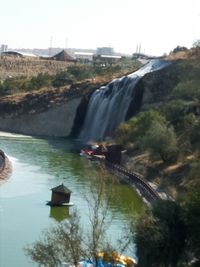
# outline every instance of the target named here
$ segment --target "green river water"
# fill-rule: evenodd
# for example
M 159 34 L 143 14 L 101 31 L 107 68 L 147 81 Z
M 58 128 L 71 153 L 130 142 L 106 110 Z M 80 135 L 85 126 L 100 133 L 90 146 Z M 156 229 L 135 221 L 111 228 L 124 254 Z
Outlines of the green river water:
M 59 208 L 47 206 L 46 202 L 51 199 L 51 193 L 50 189 L 62 183 L 72 191 L 71 200 L 79 211 L 81 216 L 82 223 L 87 225 L 87 202 L 84 195 L 89 195 L 91 183 L 90 184 L 91 174 L 95 175 L 96 166 L 95 163 L 88 161 L 84 158 L 80 157 L 79 152 L 78 144 L 72 141 L 60 139 L 43 139 L 2 133 L 0 135 L 0 147 L 10 158 L 13 168 L 13 172 L 11 178 L 0 186 L 0 267 L 30 267 L 38 265 L 30 261 L 29 257 L 25 256 L 23 247 L 39 239 L 43 230 L 47 228 L 55 223 L 67 218 L 70 213 L 70 208 L 63 207 Z M 109 211 L 113 218 L 109 233 L 113 236 L 118 237 L 131 214 L 136 214 L 141 211 L 143 204 L 141 199 L 131 187 L 117 182 L 113 189 L 115 193 L 109 208 Z M 134 256 L 134 253 L 128 256 Z

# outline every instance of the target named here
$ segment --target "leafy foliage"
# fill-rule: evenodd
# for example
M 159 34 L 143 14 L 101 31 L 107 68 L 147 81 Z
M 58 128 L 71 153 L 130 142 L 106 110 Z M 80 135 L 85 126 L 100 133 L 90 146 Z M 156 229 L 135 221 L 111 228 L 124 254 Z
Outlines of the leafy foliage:
M 145 212 L 139 219 L 136 226 L 136 236 L 135 236 L 137 248 L 137 252 L 139 260 L 138 262 L 138 266 L 142 267 L 151 266 L 149 267 L 154 266 L 153 264 L 157 262 L 157 259 L 159 256 L 160 251 L 158 249 L 162 239 L 162 230 L 159 224 L 159 223 L 158 219 L 154 218 L 152 214 L 149 212 Z
M 193 43 L 193 47 L 200 47 L 200 40 L 199 39 L 197 40 Z
M 137 116 L 133 118 L 129 121 L 119 126 L 116 133 L 116 137 L 118 140 L 118 142 L 122 142 L 128 144 L 132 142 L 136 143 L 140 148 L 146 149 L 150 151 L 154 154 L 158 154 L 162 159 L 164 161 L 173 161 L 176 159 L 178 151 L 177 146 L 177 142 L 176 135 L 172 126 L 168 126 L 165 117 L 158 112 L 154 110 L 149 110 L 151 111 L 142 112 Z
M 132 71 L 137 68 L 141 64 L 139 62 L 131 60 L 125 60 L 124 58 L 123 62 L 119 63 L 102 65 L 100 64 L 83 64 L 69 65 L 65 70 L 59 71 L 54 75 L 51 75 L 47 73 L 40 73 L 36 76 L 31 77 L 20 76 L 22 77 L 10 77 L 1 82 L 0 87 L 0 95 L 4 95 L 13 94 L 17 93 L 22 92 L 37 90 L 41 89 L 43 87 L 52 87 L 50 86 L 59 87 L 68 85 L 81 80 L 93 78 L 97 76 L 104 76 L 111 79 L 113 75 L 117 73 L 124 74 L 124 72 Z
M 132 240 L 130 235 L 124 236 L 119 239 L 123 243 L 122 247 L 120 243 L 115 250 L 113 246 L 111 240 L 107 235 L 107 231 L 112 221 L 108 213 L 109 206 L 112 193 L 112 184 L 108 194 L 105 185 L 106 182 L 101 170 L 91 183 L 91 191 L 86 197 L 88 206 L 85 212 L 89 211 L 88 217 L 89 221 L 87 226 L 87 230 L 82 226 L 78 211 L 75 208 L 71 213 L 69 219 L 63 221 L 51 227 L 45 231 L 41 239 L 30 245 L 25 248 L 26 254 L 31 257 L 32 260 L 39 264 L 39 266 L 54 267 L 60 266 L 64 262 L 70 265 L 77 266 L 81 259 L 91 259 L 95 262 L 97 262 L 99 252 L 105 252 L 106 257 L 106 253 L 110 252 L 109 259 L 114 263 L 116 263 L 115 255 L 111 252 L 117 251 L 122 252 L 121 248 L 125 250 Z M 110 183 L 114 182 L 113 179 Z
M 140 141 L 143 147 L 153 152 L 153 154 L 158 154 L 164 162 L 172 162 L 176 160 L 178 153 L 177 140 L 176 135 L 172 126 L 168 127 L 166 123 L 162 123 L 157 121 L 153 121 L 150 127 L 143 137 L 141 137 Z
M 82 248 L 83 244 L 83 233 L 82 229 L 80 225 L 80 218 L 76 210 L 74 210 L 71 215 L 68 221 L 65 221 L 45 231 L 41 240 L 34 243 L 32 246 L 28 246 L 25 250 L 26 254 L 30 256 L 32 260 L 38 263 L 42 266 L 52 267 L 61 266 L 62 262 L 69 262 L 77 266 L 79 261 L 81 257 L 85 256 L 84 252 Z
M 186 80 L 188 81 L 181 82 L 174 88 L 173 95 L 176 99 L 188 100 L 189 101 L 196 100 L 200 98 L 200 84 L 198 80 Z
M 158 201 L 153 207 L 152 211 L 148 211 L 142 215 L 142 217 L 138 220 L 136 228 L 136 238 L 137 250 L 139 259 L 138 266 L 144 267 L 149 266 L 171 266 L 175 267 L 178 263 L 182 256 L 186 245 L 186 227 L 184 221 L 183 213 L 181 207 L 173 201 Z
M 188 239 L 190 247 L 190 250 L 194 253 L 196 260 L 197 258 L 200 265 L 200 207 L 200 182 L 199 175 L 200 165 L 198 161 L 198 165 L 195 166 L 195 170 L 193 168 L 192 173 L 194 173 L 195 172 L 195 176 L 198 176 L 198 180 L 196 179 L 190 186 L 190 190 L 187 195 L 186 198 L 185 202 L 186 216 L 186 221 L 188 229 Z M 198 172 L 197 174 L 196 172 L 197 170 Z
M 4 95 L 17 93 L 22 92 L 35 90 L 39 89 L 43 87 L 47 87 L 51 86 L 52 82 L 52 77 L 48 74 L 43 74 L 41 73 L 36 76 L 37 77 L 28 78 L 23 76 L 19 77 L 16 77 L 8 78 L 1 84 L 0 85 L 0 95 Z

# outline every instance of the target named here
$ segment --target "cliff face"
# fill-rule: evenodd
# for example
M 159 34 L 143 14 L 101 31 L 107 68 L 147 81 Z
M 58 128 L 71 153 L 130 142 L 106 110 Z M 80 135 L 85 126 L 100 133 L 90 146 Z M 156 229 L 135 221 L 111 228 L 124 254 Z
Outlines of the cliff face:
M 146 109 L 150 105 L 167 101 L 170 94 L 179 81 L 179 68 L 177 63 L 172 63 L 167 67 L 155 72 L 149 73 L 146 75 L 144 77 L 141 81 L 139 85 L 142 89 L 143 88 L 144 92 L 142 100 L 142 109 Z
M 178 75 L 179 71 L 179 69 L 177 63 L 172 63 L 167 67 L 154 72 L 147 73 L 144 77 L 142 77 L 136 85 L 135 88 L 134 93 L 135 95 L 130 105 L 126 116 L 126 120 L 130 119 L 133 116 L 139 112 L 139 111 L 149 109 L 152 105 L 157 104 L 166 101 L 169 95 L 172 91 L 179 81 Z
M 77 109 L 83 96 L 90 93 L 94 90 L 99 87 L 99 84 L 93 84 L 85 82 L 85 83 L 74 84 L 70 87 L 59 89 L 47 89 L 32 93 L 18 95 L 0 98 L 0 130 L 5 131 L 30 135 L 41 136 L 68 137 L 72 130 Z
M 60 137 L 77 136 L 81 130 L 87 109 L 88 102 L 93 91 L 100 87 L 100 84 L 96 83 L 93 84 L 86 82 L 84 83 L 75 84 L 69 87 L 58 89 L 50 89 L 32 93 L 25 94 L 20 96 L 10 97 L 4 97 L 0 98 L 0 130 L 5 131 L 40 136 L 51 136 Z M 141 78 L 135 87 L 134 96 L 126 116 L 126 120 L 132 117 L 140 111 L 148 108 L 155 103 L 157 103 L 165 101 L 170 93 L 178 82 L 178 71 L 177 64 L 173 63 L 167 67 L 157 71 L 148 73 Z
M 5 118 L 0 117 L 0 129 L 4 131 L 19 133 L 30 135 L 50 136 L 61 137 L 66 137 L 70 134 L 73 124 L 74 119 L 76 112 L 76 110 L 80 102 L 81 98 L 79 97 L 57 107 L 52 108 L 47 110 L 40 113 L 32 114 L 22 114 L 18 116 L 9 116 L 3 117 Z

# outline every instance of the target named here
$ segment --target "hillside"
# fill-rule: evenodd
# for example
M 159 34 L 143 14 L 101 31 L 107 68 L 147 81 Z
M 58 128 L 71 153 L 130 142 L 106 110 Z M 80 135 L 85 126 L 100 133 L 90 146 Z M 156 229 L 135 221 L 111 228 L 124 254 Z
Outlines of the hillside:
M 200 70 L 200 51 L 198 48 L 170 55 L 168 58 L 176 63 L 175 73 L 168 79 L 162 75 L 162 79 L 156 86 L 151 88 L 151 83 L 147 75 L 143 82 L 143 86 L 148 87 L 148 91 L 154 93 L 154 101 L 149 105 L 144 105 L 139 114 L 119 127 L 116 134 L 116 138 L 117 142 L 125 144 L 129 155 L 125 164 L 127 168 L 136 170 L 151 182 L 156 183 L 160 189 L 164 190 L 175 199 L 182 199 L 188 191 L 188 185 L 198 181 L 196 174 L 191 176 L 192 168 L 197 168 L 199 160 L 200 136 L 200 80 L 199 76 Z M 173 81 L 173 75 L 176 82 L 169 91 L 171 82 Z M 168 89 L 167 94 L 163 95 L 163 88 Z

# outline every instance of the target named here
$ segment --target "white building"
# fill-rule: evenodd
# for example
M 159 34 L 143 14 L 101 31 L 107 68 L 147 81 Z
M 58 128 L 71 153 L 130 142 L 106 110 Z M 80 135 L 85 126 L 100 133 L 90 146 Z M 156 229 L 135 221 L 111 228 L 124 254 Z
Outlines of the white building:
M 74 52 L 74 56 L 76 60 L 83 62 L 90 62 L 94 59 L 93 58 L 94 53 L 90 52 Z

